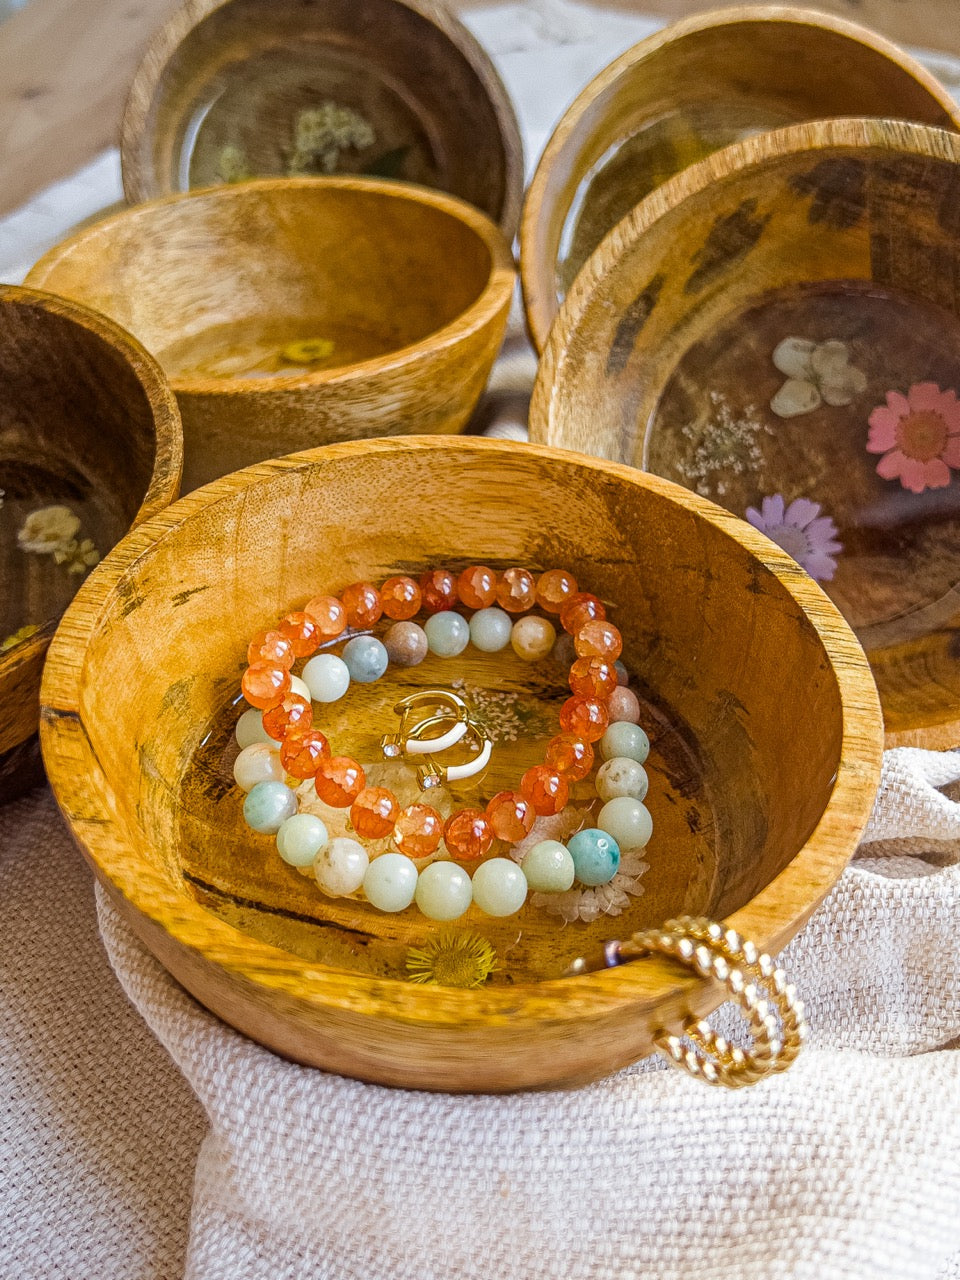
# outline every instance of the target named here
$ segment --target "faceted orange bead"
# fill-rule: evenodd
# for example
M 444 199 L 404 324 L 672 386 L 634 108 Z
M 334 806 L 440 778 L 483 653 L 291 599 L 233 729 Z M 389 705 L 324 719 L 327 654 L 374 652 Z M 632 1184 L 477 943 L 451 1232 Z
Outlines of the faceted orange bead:
M 606 615 L 606 609 L 602 602 L 595 596 L 588 593 L 577 593 L 568 600 L 562 607 L 560 613 L 560 621 L 563 629 L 575 636 L 586 622 L 596 618 L 604 619 Z
M 602 737 L 609 724 L 609 717 L 606 704 L 599 699 L 574 695 L 563 704 L 560 713 L 560 724 L 564 731 L 578 735 L 589 742 L 597 741 Z
M 321 643 L 334 639 L 343 633 L 347 625 L 346 609 L 338 598 L 328 595 L 314 597 L 304 606 L 304 610 L 316 623 Z
M 432 855 L 439 846 L 443 830 L 443 820 L 438 812 L 429 806 L 419 803 L 414 803 L 401 810 L 394 825 L 394 841 L 400 852 L 411 858 L 422 858 Z
M 554 569 L 544 572 L 537 581 L 536 592 L 538 604 L 548 613 L 559 614 L 564 605 L 578 590 L 577 582 L 573 575 L 563 569 Z
M 389 835 L 393 829 L 401 807 L 394 794 L 388 789 L 380 787 L 365 787 L 356 798 L 351 807 L 350 814 L 351 822 L 357 834 L 363 839 L 380 839 Z
M 280 622 L 280 631 L 291 643 L 295 657 L 305 657 L 315 652 L 321 641 L 318 625 L 306 611 L 288 613 Z
M 352 805 L 365 786 L 365 776 L 361 764 L 348 757 L 330 757 L 321 761 L 314 781 L 315 789 L 320 800 L 332 807 L 345 808 Z
M 266 630 L 258 633 L 248 645 L 247 660 L 249 664 L 264 663 L 274 667 L 280 667 L 288 670 L 294 665 L 295 655 L 291 641 L 278 630 Z
M 437 569 L 423 574 L 420 579 L 420 585 L 422 596 L 422 605 L 425 611 L 430 614 L 452 609 L 457 602 L 457 582 L 453 574 L 445 569 Z
M 532 805 L 520 793 L 504 791 L 495 795 L 487 804 L 486 814 L 494 833 L 498 838 L 511 843 L 517 843 L 528 835 L 534 823 L 536 816 Z
M 313 712 L 311 703 L 297 693 L 291 692 L 285 695 L 277 705 L 263 712 L 262 719 L 264 729 L 275 741 L 280 741 L 289 730 L 306 730 L 312 727 Z
M 521 778 L 521 794 L 530 802 L 538 816 L 550 816 L 558 813 L 566 806 L 569 796 L 568 782 L 559 772 L 544 765 L 538 765 L 527 770 Z
M 383 611 L 386 616 L 396 621 L 410 620 L 420 611 L 422 595 L 420 588 L 412 578 L 403 576 L 395 576 L 386 580 L 379 589 Z
M 329 743 L 325 735 L 318 730 L 310 728 L 293 730 L 285 735 L 281 744 L 280 753 L 281 762 L 287 773 L 296 778 L 305 779 L 314 777 L 321 763 L 329 757 L 330 753 Z
M 511 613 L 520 613 L 532 608 L 536 602 L 536 580 L 528 570 L 514 567 L 505 570 L 497 586 L 497 601 L 504 610 Z
M 490 607 L 496 599 L 498 575 L 494 570 L 482 565 L 475 565 L 463 570 L 457 581 L 457 589 L 461 602 L 469 608 L 476 609 Z
M 277 705 L 291 688 L 291 677 L 288 670 L 261 661 L 248 666 L 242 677 L 241 685 L 244 696 L 252 706 L 265 710 Z
M 569 675 L 569 684 L 572 692 L 583 696 L 605 698 L 609 697 L 618 686 L 618 678 L 615 666 L 602 657 L 579 657 L 572 666 Z
M 612 623 L 601 619 L 587 621 L 574 635 L 574 639 L 576 651 L 580 657 L 600 657 L 613 664 L 620 655 L 623 645 L 621 633 Z
M 481 859 L 491 848 L 495 837 L 493 830 L 483 810 L 475 809 L 463 809 L 453 814 L 445 824 L 443 834 L 447 848 L 453 857 L 465 860 Z
M 346 612 L 347 622 L 352 628 L 366 629 L 372 627 L 379 619 L 383 612 L 380 593 L 371 582 L 357 582 L 346 587 L 341 594 L 341 600 Z
M 594 761 L 594 750 L 586 739 L 572 733 L 561 733 L 549 741 L 545 754 L 545 764 L 563 775 L 570 781 L 579 781 L 586 777 L 591 771 Z

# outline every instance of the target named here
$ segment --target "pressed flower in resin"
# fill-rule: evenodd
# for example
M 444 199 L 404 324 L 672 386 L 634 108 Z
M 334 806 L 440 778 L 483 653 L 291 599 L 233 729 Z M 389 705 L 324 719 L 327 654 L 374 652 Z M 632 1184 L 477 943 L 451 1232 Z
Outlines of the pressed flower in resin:
M 773 398 L 770 407 L 780 417 L 789 418 L 812 412 L 825 402 L 831 406 L 849 405 L 856 396 L 864 392 L 867 385 L 867 376 L 851 364 L 847 345 L 839 340 L 830 340 L 820 343 L 797 337 L 789 337 L 777 344 L 772 357 L 775 367 L 788 378 Z
M 883 454 L 876 468 L 877 474 L 888 480 L 899 479 L 902 487 L 918 494 L 929 488 L 944 488 L 950 483 L 950 469 L 960 467 L 960 404 L 953 389 L 943 390 L 935 383 L 925 382 L 912 385 L 905 396 L 897 391 L 887 391 L 886 404 L 874 409 L 869 418 L 867 452 Z
M 835 555 L 844 549 L 837 539 L 837 527 L 829 516 L 821 515 L 821 505 L 806 498 L 797 498 L 787 506 L 781 493 L 763 499 L 760 511 L 748 507 L 745 518 L 789 554 L 813 579 L 826 582 L 833 578 L 836 568 Z
M 28 514 L 16 537 L 21 550 L 38 554 L 52 554 L 68 546 L 75 537 L 80 528 L 81 521 L 68 507 L 61 505 L 51 505 L 36 510 Z
M 411 982 L 463 988 L 481 987 L 496 966 L 496 951 L 486 938 L 476 933 L 446 930 L 421 947 L 411 948 L 407 954 L 406 969 Z
M 617 916 L 630 905 L 631 899 L 643 895 L 644 888 L 640 881 L 650 866 L 635 853 L 623 853 L 621 857 L 618 871 L 611 881 L 595 888 L 576 887 L 564 893 L 534 893 L 529 903 L 569 923 L 577 922 L 591 923 L 603 915 Z

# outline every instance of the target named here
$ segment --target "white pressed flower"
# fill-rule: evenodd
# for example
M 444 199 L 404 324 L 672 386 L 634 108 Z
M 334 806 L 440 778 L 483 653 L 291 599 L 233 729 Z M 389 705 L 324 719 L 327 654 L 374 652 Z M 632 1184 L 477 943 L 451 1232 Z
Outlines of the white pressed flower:
M 568 806 L 556 814 L 538 817 L 528 835 L 521 841 L 511 846 L 508 852 L 515 861 L 520 863 L 528 852 L 537 844 L 545 840 L 555 840 L 563 843 L 588 824 L 591 812 L 587 809 Z
M 28 514 L 18 534 L 18 543 L 22 550 L 38 554 L 53 554 L 69 546 L 80 529 L 80 519 L 67 507 L 60 504 L 37 509 Z
M 83 574 L 99 562 L 100 556 L 91 539 L 87 538 L 80 541 L 74 539 L 64 546 L 59 547 L 53 551 L 53 556 L 56 563 L 64 565 L 70 574 Z
M 644 889 L 640 881 L 650 866 L 635 853 L 622 854 L 619 871 L 608 884 L 592 888 L 574 888 L 563 894 L 536 893 L 530 898 L 531 904 L 559 917 L 566 923 L 581 922 L 592 923 L 602 914 L 617 916 L 629 905 L 631 897 L 643 896 Z

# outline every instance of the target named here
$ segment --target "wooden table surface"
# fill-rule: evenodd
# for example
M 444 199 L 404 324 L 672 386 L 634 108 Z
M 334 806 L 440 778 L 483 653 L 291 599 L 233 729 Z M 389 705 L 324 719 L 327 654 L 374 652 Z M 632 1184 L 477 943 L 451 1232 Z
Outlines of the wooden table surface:
M 144 47 L 154 29 L 178 6 L 180 0 L 33 0 L 0 27 L 0 215 L 20 205 L 30 194 L 71 172 L 116 141 L 125 93 Z M 869 25 L 896 40 L 960 54 L 960 25 L 957 21 L 957 0 L 817 0 L 816 6 Z M 730 0 L 607 0 L 606 7 L 638 10 L 674 18 L 713 7 L 734 7 Z M 451 7 L 460 9 L 492 0 L 453 0 Z

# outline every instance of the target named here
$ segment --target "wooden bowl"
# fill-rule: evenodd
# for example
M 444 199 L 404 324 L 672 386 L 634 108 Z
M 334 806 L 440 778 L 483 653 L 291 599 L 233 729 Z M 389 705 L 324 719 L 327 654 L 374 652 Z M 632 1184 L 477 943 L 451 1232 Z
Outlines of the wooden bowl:
M 127 210 L 76 234 L 48 253 L 31 271 L 28 282 L 93 305 L 125 326 L 157 357 L 177 395 L 184 424 L 184 490 L 262 459 L 337 440 L 402 433 L 458 432 L 464 427 L 486 381 L 505 329 L 515 276 L 509 246 L 495 225 L 471 206 L 438 192 L 374 179 L 330 178 L 254 182 L 167 198 Z
M 42 779 L 37 735 L 41 666 L 58 620 L 81 578 L 52 556 L 23 550 L 17 536 L 27 516 L 41 507 L 66 505 L 81 521 L 76 541 L 89 537 L 104 555 L 133 524 L 160 511 L 178 495 L 181 463 L 180 425 L 175 400 L 154 360 L 117 325 L 85 308 L 32 290 L 0 285 L 0 567 L 0 661 L 0 803 L 15 797 Z
M 189 0 L 154 37 L 134 77 L 123 120 L 121 151 L 124 190 L 132 203 L 246 176 L 269 177 L 339 172 L 399 178 L 452 193 L 482 209 L 513 238 L 523 192 L 522 142 L 514 109 L 492 62 L 468 30 L 443 5 L 424 0 L 343 0 Z
M 532 438 L 641 466 L 698 489 L 742 516 L 751 508 L 761 526 L 781 523 L 760 506 L 765 497 L 810 498 L 839 530 L 834 562 L 812 566 L 866 647 L 883 701 L 888 745 L 956 746 L 960 739 L 960 677 L 956 640 L 960 614 L 960 484 L 945 463 L 921 493 L 877 470 L 890 465 L 872 424 L 879 409 L 894 430 L 886 395 L 902 408 L 927 382 L 940 391 L 960 390 L 960 243 L 954 211 L 960 200 L 960 137 L 920 126 L 873 121 L 837 121 L 799 126 L 750 140 L 710 158 L 663 186 L 617 226 L 594 254 L 564 305 L 545 353 L 531 407 Z M 836 344 L 848 383 L 838 400 L 830 379 L 800 377 L 789 389 L 781 340 Z M 936 430 L 953 431 L 950 395 Z M 784 394 L 810 401 L 785 405 Z
M 748 526 L 679 487 L 621 466 L 510 442 L 426 437 L 342 444 L 249 468 L 197 491 L 129 536 L 78 595 L 50 652 L 43 690 L 42 746 L 52 786 L 84 854 L 134 931 L 188 990 L 232 1025 L 293 1059 L 366 1080 L 425 1089 L 498 1090 L 578 1082 L 610 1072 L 650 1051 L 653 1030 L 718 1004 L 721 992 L 654 960 L 580 978 L 560 978 L 571 959 L 683 909 L 709 911 L 775 952 L 791 937 L 839 875 L 869 815 L 878 778 L 882 732 L 875 690 L 859 646 L 830 602 L 787 556 Z M 454 928 L 486 937 L 497 950 L 499 970 L 476 991 L 404 982 L 405 951 L 448 930 L 413 911 L 386 916 L 360 901 L 323 899 L 312 882 L 279 861 L 272 839 L 246 830 L 231 769 L 239 683 L 249 637 L 291 605 L 358 579 L 475 562 L 565 567 L 613 602 L 652 739 L 650 803 L 656 829 L 642 896 L 620 917 L 564 927 L 532 905 L 499 922 L 472 910 Z M 479 687 L 499 741 L 476 800 L 500 789 L 537 758 L 567 692 L 565 668 L 468 650 L 455 665 L 469 692 Z M 370 763 L 398 694 L 451 681 L 449 664 L 433 659 L 371 685 L 358 685 L 323 718 L 334 742 Z
M 825 14 L 784 6 L 738 7 L 692 16 L 650 36 L 610 64 L 580 93 L 559 122 L 544 151 L 527 194 L 521 224 L 521 272 L 528 326 L 536 348 L 542 350 L 558 307 L 581 266 L 609 230 L 658 184 L 719 148 L 764 130 L 804 121 L 848 116 L 897 118 L 948 128 L 960 128 L 960 110 L 947 91 L 920 64 L 888 41 L 863 28 Z

